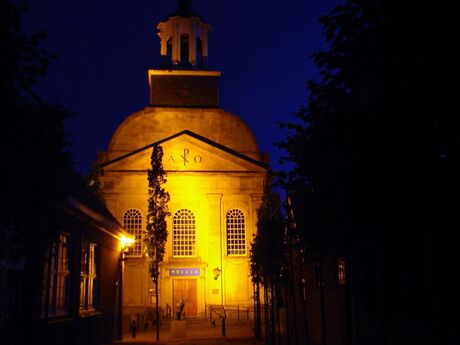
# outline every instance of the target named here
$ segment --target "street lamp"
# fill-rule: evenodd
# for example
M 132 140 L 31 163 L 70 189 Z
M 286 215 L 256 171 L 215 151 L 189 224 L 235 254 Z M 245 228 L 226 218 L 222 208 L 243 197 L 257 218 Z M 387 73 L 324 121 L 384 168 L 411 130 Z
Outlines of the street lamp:
M 127 237 L 126 235 L 122 235 L 120 239 L 120 248 L 121 246 L 119 261 L 118 291 L 117 312 L 117 340 L 122 340 L 123 337 L 122 332 L 122 321 L 123 317 L 122 312 L 122 306 L 123 284 L 123 262 L 127 260 L 125 255 L 133 245 L 135 243 L 135 239 L 131 237 Z
M 214 279 L 215 280 L 217 280 L 219 277 L 221 273 L 221 270 L 217 267 L 213 269 Z
M 122 235 L 120 239 L 121 250 L 122 252 L 126 252 L 130 247 L 132 247 L 135 242 L 135 239 L 132 237 L 127 237 L 126 235 Z

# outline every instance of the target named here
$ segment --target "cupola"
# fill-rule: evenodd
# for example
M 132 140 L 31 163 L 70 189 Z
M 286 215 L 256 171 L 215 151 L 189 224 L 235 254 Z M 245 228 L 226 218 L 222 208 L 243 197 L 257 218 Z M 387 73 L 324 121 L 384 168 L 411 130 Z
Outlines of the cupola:
M 208 36 L 211 29 L 209 25 L 199 16 L 192 12 L 191 7 L 192 0 L 178 0 L 179 9 L 175 12 L 168 16 L 164 22 L 160 22 L 157 27 L 161 43 L 162 69 L 189 69 L 201 70 L 206 69 L 207 65 L 208 49 Z
M 162 62 L 159 69 L 149 70 L 150 105 L 157 107 L 195 107 L 210 108 L 219 106 L 219 85 L 220 72 L 207 70 L 208 44 L 208 36 L 211 29 L 202 18 L 191 10 L 191 0 L 178 0 L 179 9 L 167 17 L 165 21 L 159 23 L 157 27 L 161 43 L 161 52 Z

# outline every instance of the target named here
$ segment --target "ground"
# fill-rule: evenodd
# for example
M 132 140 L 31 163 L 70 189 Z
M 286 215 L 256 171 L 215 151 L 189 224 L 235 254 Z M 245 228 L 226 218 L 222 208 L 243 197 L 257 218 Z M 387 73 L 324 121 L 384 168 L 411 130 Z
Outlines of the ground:
M 175 328 L 171 321 L 163 322 L 160 328 L 160 341 L 156 341 L 156 330 L 155 326 L 149 326 L 146 331 L 141 330 L 136 333 L 136 337 L 133 339 L 131 334 L 124 334 L 122 341 L 115 342 L 110 345 L 118 345 L 131 344 L 140 345 L 155 344 L 162 345 L 166 344 L 181 345 L 263 345 L 264 341 L 255 339 L 251 321 L 248 323 L 231 323 L 225 326 L 225 336 L 222 335 L 222 330 L 221 323 L 217 320 L 216 326 L 205 320 L 188 320 L 186 321 L 178 321 L 186 324 L 180 324 L 182 330 L 178 332 L 171 331 Z

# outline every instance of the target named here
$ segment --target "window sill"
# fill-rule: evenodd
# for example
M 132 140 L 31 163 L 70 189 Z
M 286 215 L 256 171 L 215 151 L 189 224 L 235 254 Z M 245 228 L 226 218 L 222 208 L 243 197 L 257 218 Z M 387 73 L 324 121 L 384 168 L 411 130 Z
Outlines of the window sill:
M 48 321 L 47 319 L 48 324 L 62 323 L 65 322 L 73 321 L 74 319 L 74 317 L 67 315 L 51 315 L 49 316 L 48 317 Z
M 88 310 L 80 310 L 79 312 L 79 316 L 82 318 L 90 317 L 95 316 L 102 315 L 102 312 L 99 311 L 95 309 L 90 309 Z

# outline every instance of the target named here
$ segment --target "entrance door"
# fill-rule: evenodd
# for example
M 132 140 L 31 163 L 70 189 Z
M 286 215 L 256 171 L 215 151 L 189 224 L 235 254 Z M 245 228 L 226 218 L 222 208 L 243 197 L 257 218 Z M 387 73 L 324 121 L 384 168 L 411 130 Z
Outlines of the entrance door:
M 197 279 L 173 279 L 173 317 L 175 317 L 175 307 L 178 302 L 182 298 L 185 304 L 184 307 L 186 317 L 197 317 Z

